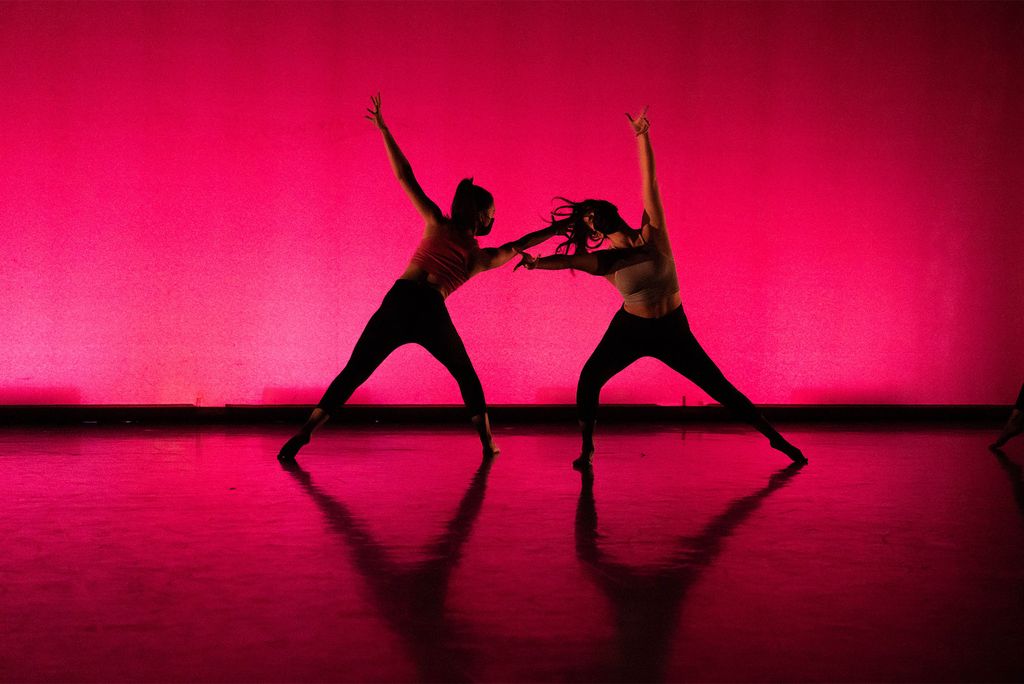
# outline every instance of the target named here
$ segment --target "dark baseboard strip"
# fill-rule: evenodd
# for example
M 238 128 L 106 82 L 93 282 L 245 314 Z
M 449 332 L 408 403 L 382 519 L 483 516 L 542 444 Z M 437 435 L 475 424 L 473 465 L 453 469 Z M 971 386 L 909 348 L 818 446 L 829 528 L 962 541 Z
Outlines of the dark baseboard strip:
M 200 424 L 297 424 L 307 417 L 313 407 L 305 405 L 230 405 L 218 407 L 203 407 L 188 405 L 19 405 L 0 407 L 0 426 L 91 423 Z M 768 419 L 775 422 L 828 423 L 983 423 L 988 424 L 1005 420 L 1012 407 L 992 405 L 761 405 L 761 409 Z M 463 423 L 468 418 L 462 405 L 349 405 L 332 418 L 332 424 L 430 424 Z M 731 414 L 720 406 L 678 407 L 647 405 L 603 405 L 598 418 L 603 423 L 707 423 L 736 422 Z M 561 423 L 575 424 L 576 413 L 573 405 L 503 405 L 489 407 L 493 424 Z

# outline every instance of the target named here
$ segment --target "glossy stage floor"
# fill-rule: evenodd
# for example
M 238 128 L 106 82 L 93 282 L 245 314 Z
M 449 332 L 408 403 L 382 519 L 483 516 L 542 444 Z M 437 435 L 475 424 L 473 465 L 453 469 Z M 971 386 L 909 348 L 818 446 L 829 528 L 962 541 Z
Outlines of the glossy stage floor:
M 812 461 L 796 469 L 752 432 L 727 426 L 609 428 L 600 433 L 593 479 L 569 469 L 578 441 L 572 429 L 521 426 L 497 431 L 503 454 L 483 465 L 469 429 L 388 426 L 326 429 L 300 456 L 300 467 L 285 470 L 273 459 L 287 432 L 282 427 L 95 427 L 1 429 L 0 514 L 0 680 L 7 681 L 865 681 L 1021 681 L 1024 677 L 1024 438 L 996 456 L 985 449 L 996 428 L 868 429 L 782 428 Z

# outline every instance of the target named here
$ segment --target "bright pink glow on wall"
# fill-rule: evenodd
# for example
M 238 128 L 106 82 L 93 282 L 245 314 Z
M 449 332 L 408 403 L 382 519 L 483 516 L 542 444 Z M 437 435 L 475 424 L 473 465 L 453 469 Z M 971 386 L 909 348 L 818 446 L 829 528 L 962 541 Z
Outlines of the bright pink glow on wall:
M 498 198 L 494 243 L 538 227 L 553 195 L 607 197 L 633 221 L 641 214 L 635 150 L 623 112 L 649 102 L 659 171 L 688 314 L 699 338 L 730 377 L 757 402 L 1009 403 L 1024 375 L 1022 297 L 1024 153 L 1024 6 L 984 4 L 429 4 L 6 4 L 0 6 L 0 230 L 4 245 L 0 402 L 193 403 L 205 404 L 313 401 L 344 363 L 362 327 L 416 246 L 420 223 L 389 172 L 379 134 L 361 116 L 370 94 L 380 89 L 389 123 L 428 193 L 446 207 L 458 178 L 471 174 Z M 448 301 L 492 403 L 570 402 L 579 370 L 618 305 L 615 291 L 598 278 L 512 271 L 509 267 L 473 280 Z M 456 385 L 424 351 L 410 347 L 398 351 L 353 398 L 353 402 L 458 403 Z M 707 397 L 650 359 L 623 373 L 606 388 L 604 400 L 694 404 Z

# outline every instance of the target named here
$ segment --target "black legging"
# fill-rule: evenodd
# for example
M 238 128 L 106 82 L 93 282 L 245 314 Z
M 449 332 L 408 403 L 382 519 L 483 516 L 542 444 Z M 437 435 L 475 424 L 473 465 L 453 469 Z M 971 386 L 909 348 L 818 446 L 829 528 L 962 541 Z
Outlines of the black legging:
M 348 363 L 327 389 L 317 407 L 330 414 L 342 406 L 352 394 L 393 351 L 404 344 L 413 343 L 419 344 L 444 365 L 457 382 L 464 402 L 471 416 L 478 416 L 487 411 L 482 387 L 461 339 L 452 322 L 441 294 L 428 285 L 409 280 L 398 280 L 384 298 L 380 306 L 370 319 L 356 344 Z
M 584 421 L 595 420 L 600 390 L 609 379 L 642 357 L 648 356 L 658 359 L 693 382 L 715 400 L 733 411 L 744 421 L 752 423 L 760 416 L 752 402 L 729 382 L 702 348 L 690 330 L 686 317 L 681 306 L 661 318 L 642 318 L 620 309 L 611 322 L 608 329 L 582 370 L 577 391 L 577 406 L 580 419 Z

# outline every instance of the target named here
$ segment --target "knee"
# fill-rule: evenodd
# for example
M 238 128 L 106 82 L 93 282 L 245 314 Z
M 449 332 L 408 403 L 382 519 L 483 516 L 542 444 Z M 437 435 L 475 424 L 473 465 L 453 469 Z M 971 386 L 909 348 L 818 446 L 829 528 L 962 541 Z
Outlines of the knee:
M 596 376 L 581 375 L 577 388 L 576 397 L 576 401 L 578 412 L 578 416 L 581 421 L 590 421 L 595 420 L 600 391 L 602 384 Z
M 474 391 L 469 393 L 465 393 L 463 397 L 465 406 L 471 417 L 476 417 L 485 415 L 487 411 L 487 407 L 484 395 L 481 387 L 478 391 Z
M 486 404 L 481 381 L 470 365 L 465 372 L 454 374 L 465 404 L 473 416 L 480 415 L 486 411 Z
M 591 391 L 595 388 L 599 388 L 605 383 L 602 379 L 601 374 L 597 365 L 589 363 L 585 365 L 580 374 L 577 386 L 577 390 L 578 394 L 587 391 Z
M 595 403 L 601 390 L 608 380 L 608 377 L 596 370 L 585 369 L 581 374 L 577 386 L 577 396 L 578 400 L 592 399 Z
M 576 398 L 577 404 L 583 404 L 590 396 L 594 394 L 594 383 L 591 378 L 584 374 L 581 374 L 576 389 Z

